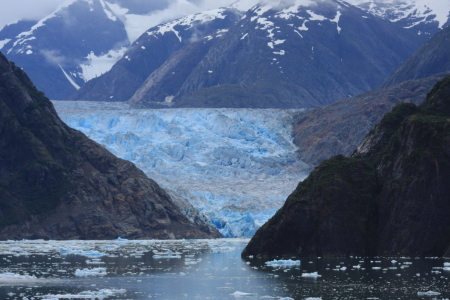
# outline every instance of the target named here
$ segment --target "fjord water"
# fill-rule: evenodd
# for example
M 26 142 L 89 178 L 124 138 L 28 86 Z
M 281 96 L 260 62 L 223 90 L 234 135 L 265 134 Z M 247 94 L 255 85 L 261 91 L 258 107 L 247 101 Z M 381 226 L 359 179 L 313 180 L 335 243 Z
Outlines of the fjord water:
M 450 297 L 449 284 L 450 271 L 443 270 L 445 259 L 431 258 L 360 258 L 356 257 L 338 258 L 302 258 L 300 265 L 274 267 L 266 265 L 265 261 L 252 258 L 241 259 L 240 254 L 249 239 L 219 239 L 215 240 L 166 240 L 128 241 L 124 240 L 106 241 L 14 241 L 0 242 L 0 299 L 14 300 L 49 299 L 254 299 L 306 299 L 310 298 L 333 299 L 446 299 Z M 318 277 L 304 276 L 316 272 Z

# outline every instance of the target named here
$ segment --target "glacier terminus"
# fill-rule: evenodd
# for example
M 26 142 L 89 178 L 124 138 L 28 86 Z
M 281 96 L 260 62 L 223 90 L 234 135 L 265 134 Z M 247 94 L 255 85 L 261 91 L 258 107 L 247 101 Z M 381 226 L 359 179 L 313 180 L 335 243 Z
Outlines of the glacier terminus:
M 286 109 L 133 109 L 126 103 L 70 101 L 52 101 L 59 115 L 67 125 L 81 131 L 119 157 L 133 162 L 149 176 L 161 185 L 180 204 L 188 218 L 200 217 L 217 227 L 224 237 L 249 237 L 279 209 L 287 197 L 295 188 L 299 181 L 305 179 L 311 167 L 299 159 L 296 146 L 292 143 L 292 117 L 301 110 Z M 202 215 L 193 216 L 192 206 L 198 209 Z

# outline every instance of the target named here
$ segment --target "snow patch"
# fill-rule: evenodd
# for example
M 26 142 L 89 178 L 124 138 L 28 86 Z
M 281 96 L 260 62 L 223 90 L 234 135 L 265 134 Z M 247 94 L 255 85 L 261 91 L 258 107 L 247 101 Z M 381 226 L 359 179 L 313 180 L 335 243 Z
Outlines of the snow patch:
M 127 49 L 125 46 L 121 48 L 116 50 L 110 50 L 108 53 L 98 56 L 92 51 L 86 57 L 87 61 L 80 65 L 81 69 L 82 69 L 82 73 L 81 77 L 86 82 L 105 73 L 109 71 L 116 62 L 123 56 Z
M 9 41 L 10 43 L 11 39 L 3 39 L 5 40 L 1 40 L 0 43 L 0 51 Z
M 99 1 L 102 6 L 103 10 L 108 18 L 113 21 L 115 22 L 117 21 L 117 17 L 114 14 L 109 8 L 107 4 L 103 0 L 99 0 Z
M 80 89 L 80 86 L 76 84 L 76 82 L 72 79 L 70 75 L 66 73 L 66 72 L 62 67 L 60 64 L 59 66 L 61 70 L 65 76 L 66 78 L 70 83 L 76 90 Z

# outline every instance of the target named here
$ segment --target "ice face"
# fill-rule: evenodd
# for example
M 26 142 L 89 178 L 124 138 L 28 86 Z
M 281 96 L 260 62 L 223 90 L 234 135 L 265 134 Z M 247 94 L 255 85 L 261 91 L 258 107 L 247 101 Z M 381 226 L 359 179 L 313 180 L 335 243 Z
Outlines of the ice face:
M 119 157 L 130 160 L 171 194 L 186 199 L 203 214 L 226 237 L 248 237 L 253 235 L 257 229 L 273 215 L 296 186 L 308 174 L 309 166 L 299 160 L 296 154 L 297 147 L 292 143 L 292 118 L 299 110 L 251 109 L 186 109 L 132 110 L 124 103 L 114 103 L 55 101 L 54 104 L 61 118 L 71 127 L 83 132 Z

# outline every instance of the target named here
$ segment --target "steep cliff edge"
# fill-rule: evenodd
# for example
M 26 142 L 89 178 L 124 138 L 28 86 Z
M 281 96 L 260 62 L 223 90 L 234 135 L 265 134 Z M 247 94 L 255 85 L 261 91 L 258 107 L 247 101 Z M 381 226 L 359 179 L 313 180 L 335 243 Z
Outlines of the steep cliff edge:
M 339 154 L 350 156 L 354 150 L 363 140 L 368 133 L 394 106 L 404 102 L 419 105 L 425 100 L 427 94 L 437 82 L 446 76 L 450 75 L 449 71 L 421 79 L 410 80 L 382 89 L 373 90 L 356 96 L 339 100 L 331 104 L 306 111 L 301 113 L 294 118 L 294 142 L 298 147 L 299 156 L 306 162 L 314 167 L 324 160 Z
M 34 239 L 38 238 L 53 239 L 113 239 L 119 236 L 129 238 L 203 238 L 220 237 L 219 233 L 204 224 L 195 225 L 185 217 L 164 190 L 131 163 L 117 158 L 100 145 L 89 139 L 82 133 L 70 128 L 59 119 L 50 101 L 34 87 L 26 74 L 0 54 L 0 239 Z
M 446 77 L 436 85 L 428 95 L 426 101 L 419 107 L 410 103 L 399 104 L 378 123 L 350 158 L 336 156 L 321 163 L 305 181 L 301 182 L 274 217 L 261 227 L 244 250 L 242 255 L 270 256 L 339 255 L 388 255 L 441 256 L 450 254 L 450 219 L 446 216 L 450 208 L 450 77 Z
M 447 50 L 450 48 L 450 26 L 445 28 L 444 28 L 436 34 L 427 42 L 423 45 L 404 62 L 393 72 L 387 77 L 381 86 L 383 88 L 408 80 L 424 78 L 442 72 L 450 71 L 450 51 Z

